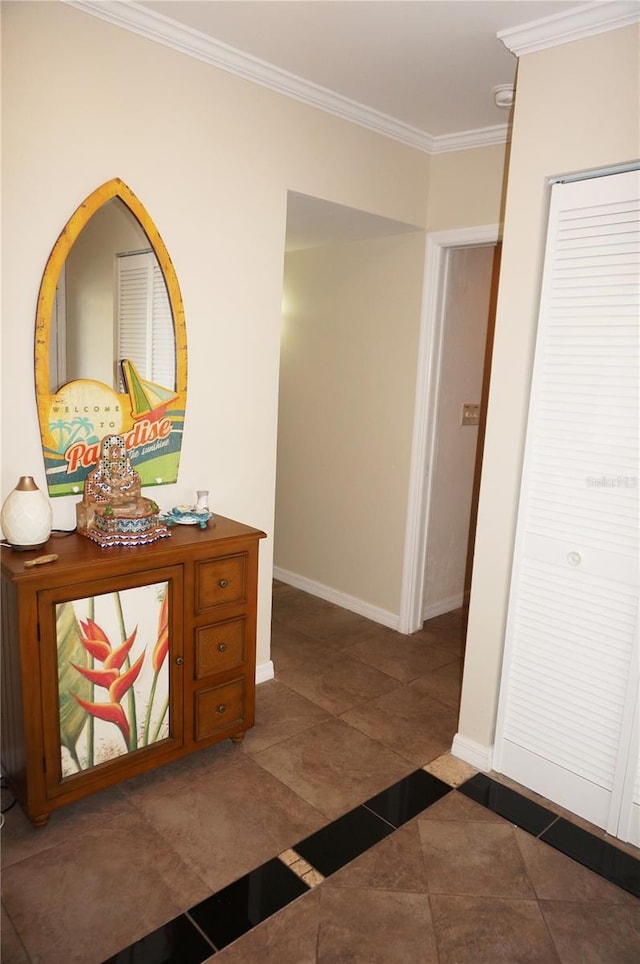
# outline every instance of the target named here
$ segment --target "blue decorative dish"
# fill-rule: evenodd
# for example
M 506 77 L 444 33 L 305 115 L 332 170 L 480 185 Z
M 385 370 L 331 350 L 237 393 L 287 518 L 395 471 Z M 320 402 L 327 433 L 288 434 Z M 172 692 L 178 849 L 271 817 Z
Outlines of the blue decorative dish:
M 208 509 L 201 509 L 191 506 L 180 505 L 173 508 L 168 512 L 162 515 L 162 520 L 167 526 L 171 526 L 175 524 L 188 525 L 199 525 L 202 530 L 206 528 L 208 520 L 213 517 L 213 513 Z

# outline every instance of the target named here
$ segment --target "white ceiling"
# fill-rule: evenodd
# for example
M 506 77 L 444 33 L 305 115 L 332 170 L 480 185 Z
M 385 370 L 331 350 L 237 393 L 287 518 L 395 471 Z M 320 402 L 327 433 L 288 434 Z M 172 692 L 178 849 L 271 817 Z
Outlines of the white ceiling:
M 70 5 L 241 76 L 429 152 L 460 149 L 505 141 L 511 113 L 494 106 L 493 88 L 515 83 L 517 59 L 497 35 L 501 32 L 518 31 L 504 39 L 520 53 L 553 36 L 565 40 L 601 29 L 603 20 L 612 28 L 637 17 L 638 0 L 610 0 L 586 3 L 582 0 L 335 0 L 63 0 Z M 399 233 L 416 228 L 319 199 L 289 192 L 286 246 L 288 250 Z
M 386 237 L 420 230 L 415 226 L 325 200 L 294 192 L 289 190 L 287 202 L 286 249 L 292 251 L 306 249 L 334 243 L 346 243 L 354 241 Z
M 496 36 L 498 32 L 583 6 L 585 2 L 565 2 L 561 0 L 138 0 L 137 5 L 280 69 L 434 137 L 506 124 L 508 114 L 494 106 L 492 91 L 495 86 L 514 82 L 517 59 Z

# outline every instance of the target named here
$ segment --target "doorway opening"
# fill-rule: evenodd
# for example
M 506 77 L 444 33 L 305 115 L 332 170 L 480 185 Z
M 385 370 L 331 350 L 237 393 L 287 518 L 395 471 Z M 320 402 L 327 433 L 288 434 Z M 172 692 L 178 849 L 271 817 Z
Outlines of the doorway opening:
M 432 234 L 427 239 L 424 305 L 418 367 L 410 493 L 407 521 L 400 632 L 411 633 L 421 628 L 424 620 L 462 606 L 469 591 L 492 343 L 499 256 L 497 225 Z M 479 406 L 478 424 L 462 425 L 464 402 Z
M 487 357 L 486 347 L 490 326 L 489 313 L 495 245 L 452 248 L 448 254 L 436 419 L 434 459 L 431 472 L 432 484 L 425 564 L 423 611 L 424 620 L 467 606 L 470 580 L 469 549 L 473 547 L 481 460 L 480 421 L 484 422 L 483 379 Z

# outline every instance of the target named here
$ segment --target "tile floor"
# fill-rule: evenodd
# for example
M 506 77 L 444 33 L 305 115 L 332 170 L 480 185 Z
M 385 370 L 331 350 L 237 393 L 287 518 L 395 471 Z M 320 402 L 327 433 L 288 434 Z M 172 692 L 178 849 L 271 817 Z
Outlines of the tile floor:
M 257 688 L 257 723 L 239 747 L 227 742 L 54 813 L 46 829 L 34 831 L 17 806 L 6 812 L 2 836 L 2 964 L 201 964 L 213 957 L 222 964 L 514 964 L 636 964 L 640 957 L 640 866 L 637 849 L 606 843 L 602 833 L 495 775 L 478 774 L 448 754 L 456 727 L 465 627 L 461 611 L 436 618 L 412 637 L 403 636 L 293 588 L 275 584 L 273 654 L 277 677 Z M 3 809 L 11 797 L 3 790 Z

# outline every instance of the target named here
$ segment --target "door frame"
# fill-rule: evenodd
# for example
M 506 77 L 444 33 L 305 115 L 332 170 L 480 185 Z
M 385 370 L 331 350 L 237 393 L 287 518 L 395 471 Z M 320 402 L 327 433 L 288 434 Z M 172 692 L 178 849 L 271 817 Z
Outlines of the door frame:
M 497 244 L 500 239 L 500 226 L 492 224 L 430 233 L 426 236 L 424 277 L 417 364 L 417 372 L 411 455 L 400 608 L 399 631 L 405 634 L 413 633 L 422 627 L 424 583 L 433 483 L 432 470 L 436 448 L 436 432 L 443 335 L 445 320 L 445 297 L 450 249 Z

